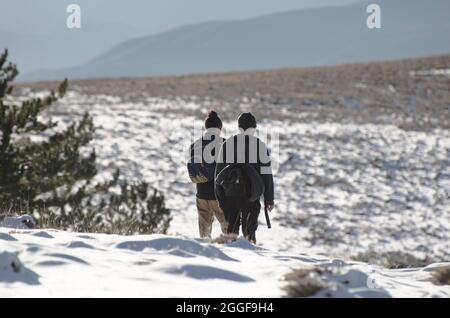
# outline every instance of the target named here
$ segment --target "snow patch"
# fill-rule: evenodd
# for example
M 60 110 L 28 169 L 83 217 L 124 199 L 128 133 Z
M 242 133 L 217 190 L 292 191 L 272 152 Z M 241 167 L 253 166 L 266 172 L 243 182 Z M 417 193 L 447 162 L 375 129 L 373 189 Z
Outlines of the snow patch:
M 203 245 L 193 240 L 170 237 L 162 237 L 157 239 L 136 241 L 126 241 L 118 244 L 116 247 L 120 249 L 127 249 L 140 252 L 148 248 L 175 256 L 186 257 L 191 257 L 202 256 L 214 259 L 218 259 L 230 261 L 234 261 L 235 260 L 228 256 L 216 247 L 213 246 Z
M 6 216 L 2 219 L 0 219 L 0 228 L 2 227 L 6 228 L 23 229 L 29 229 L 34 227 L 35 226 L 35 222 L 32 216 L 28 215 L 24 215 L 20 216 Z
M 429 69 L 431 70 L 426 70 L 410 71 L 410 76 L 414 77 L 415 76 L 450 76 L 450 69 Z
M 32 271 L 26 268 L 19 259 L 17 253 L 7 252 L 9 251 L 0 252 L 0 284 L 9 284 L 19 282 L 31 285 L 35 285 L 39 283 L 38 275 Z

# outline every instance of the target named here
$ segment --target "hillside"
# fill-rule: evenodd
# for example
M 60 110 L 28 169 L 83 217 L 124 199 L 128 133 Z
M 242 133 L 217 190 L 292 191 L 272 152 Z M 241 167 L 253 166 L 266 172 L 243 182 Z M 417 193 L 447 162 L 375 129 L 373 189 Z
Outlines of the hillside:
M 248 19 L 229 21 L 217 21 L 188 25 L 165 32 L 133 39 L 125 41 L 84 63 L 68 68 L 52 70 L 40 70 L 24 76 L 24 80 L 33 81 L 65 78 L 79 78 L 156 76 L 282 68 L 321 65 L 425 56 L 450 52 L 450 27 L 447 14 L 450 9 L 450 3 L 445 0 L 437 0 L 429 2 L 418 0 L 408 1 L 407 7 L 401 0 L 384 0 L 378 2 L 382 8 L 383 27 L 378 30 L 369 30 L 366 25 L 366 9 L 368 2 L 338 7 L 327 7 L 286 12 Z
M 187 2 L 183 0 L 134 0 L 130 3 L 124 1 L 98 0 L 77 0 L 76 4 L 80 5 L 82 13 L 82 29 L 66 29 L 66 7 L 74 1 L 68 0 L 47 0 L 43 1 L 27 0 L 2 0 L 1 8 L 4 13 L 0 22 L 0 39 L 1 49 L 7 47 L 21 67 L 22 75 L 41 69 L 49 69 L 62 68 L 80 64 L 120 43 L 133 38 L 155 34 L 184 25 L 213 20 L 233 20 L 265 15 L 276 12 L 288 11 L 309 7 L 318 7 L 326 5 L 336 5 L 336 0 L 285 0 L 281 2 L 276 0 L 232 0 L 216 2 L 212 6 L 210 0 L 199 0 Z M 350 3 L 354 0 L 337 0 L 341 3 Z

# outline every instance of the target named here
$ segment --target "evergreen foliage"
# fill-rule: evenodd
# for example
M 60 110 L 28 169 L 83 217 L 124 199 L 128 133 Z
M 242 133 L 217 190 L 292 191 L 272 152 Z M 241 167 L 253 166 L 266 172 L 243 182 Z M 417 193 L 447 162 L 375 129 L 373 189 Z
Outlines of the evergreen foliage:
M 13 90 L 12 82 L 18 74 L 17 66 L 7 61 L 8 50 L 0 55 L 0 209 L 7 211 L 33 213 L 38 217 L 38 223 L 42 226 L 81 231 L 131 234 L 140 233 L 166 232 L 171 221 L 170 212 L 165 206 L 164 196 L 157 191 L 150 191 L 147 183 L 128 184 L 127 182 L 119 182 L 119 171 L 108 181 L 98 184 L 93 184 L 93 179 L 97 174 L 95 148 L 86 153 L 95 130 L 92 117 L 87 113 L 78 121 L 73 123 L 61 131 L 56 129 L 58 123 L 49 119 L 43 120 L 42 112 L 65 96 L 68 86 L 67 78 L 60 84 L 57 92 L 52 91 L 49 95 L 43 98 L 32 98 L 22 102 L 18 105 L 13 103 L 9 97 Z M 112 194 L 111 188 L 120 188 L 120 194 Z M 37 142 L 35 137 L 40 137 Z

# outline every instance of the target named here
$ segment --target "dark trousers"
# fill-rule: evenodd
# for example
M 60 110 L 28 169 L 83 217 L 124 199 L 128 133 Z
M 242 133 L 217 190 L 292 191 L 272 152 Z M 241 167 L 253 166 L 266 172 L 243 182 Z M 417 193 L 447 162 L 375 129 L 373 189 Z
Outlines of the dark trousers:
M 239 228 L 242 223 L 242 232 L 245 237 L 252 242 L 256 242 L 256 232 L 258 225 L 258 219 L 260 211 L 261 205 L 259 201 L 251 202 L 245 202 L 245 200 L 240 198 L 228 198 L 223 202 L 222 206 L 224 213 L 225 218 L 228 224 L 228 234 L 239 234 Z

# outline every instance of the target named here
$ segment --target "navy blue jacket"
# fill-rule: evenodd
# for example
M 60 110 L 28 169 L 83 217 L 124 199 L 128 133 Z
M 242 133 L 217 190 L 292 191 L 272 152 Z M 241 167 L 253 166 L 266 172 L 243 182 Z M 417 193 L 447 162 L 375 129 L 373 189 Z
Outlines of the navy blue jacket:
M 208 145 L 207 151 L 209 152 L 213 159 L 215 159 L 219 152 L 221 146 L 225 139 L 220 136 L 220 131 L 217 129 L 208 129 L 203 136 L 194 142 L 190 147 L 191 157 L 193 156 L 194 150 L 197 147 L 201 147 L 203 152 Z M 210 182 L 196 184 L 197 190 L 197 196 L 199 199 L 210 200 L 216 200 L 215 192 L 214 187 L 214 180 L 208 181 Z

